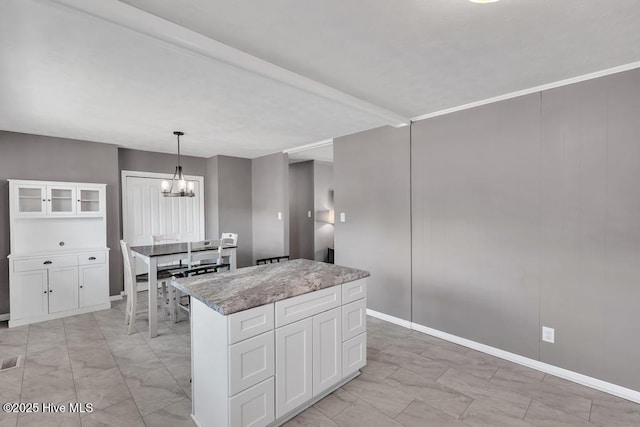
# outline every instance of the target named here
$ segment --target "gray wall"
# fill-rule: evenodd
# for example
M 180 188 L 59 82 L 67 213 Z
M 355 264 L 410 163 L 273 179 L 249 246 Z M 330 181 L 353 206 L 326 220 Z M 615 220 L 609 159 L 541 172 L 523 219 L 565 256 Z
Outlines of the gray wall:
M 325 218 L 327 210 L 333 210 L 334 204 L 333 164 L 324 162 L 314 161 L 314 207 L 315 211 L 314 236 L 314 244 L 315 260 L 320 261 L 327 261 L 327 248 L 334 248 L 334 225 L 327 223 Z
M 218 172 L 219 156 L 214 156 L 206 160 L 206 175 L 204 183 L 205 191 L 205 217 L 206 239 L 218 239 L 221 233 L 219 223 L 219 183 Z
M 336 215 L 345 210 L 348 222 L 336 224 L 336 262 L 371 270 L 370 308 L 443 331 L 640 391 L 640 311 L 637 306 L 640 299 L 640 192 L 640 70 L 635 70 L 417 122 L 412 126 L 411 162 L 406 154 L 409 137 L 402 129 L 382 128 L 336 140 L 334 151 Z M 407 238 L 393 230 L 408 214 L 399 215 L 411 205 L 411 255 L 413 272 L 410 292 L 400 285 L 404 278 L 391 275 L 411 270 L 399 260 L 387 260 L 388 254 L 407 247 Z M 540 342 L 542 325 L 556 328 L 555 344 Z M 401 177 L 411 165 L 411 201 L 397 195 L 410 185 Z M 412 310 L 400 309 L 411 293 Z
M 219 233 L 226 232 L 238 233 L 238 267 L 243 267 L 253 265 L 253 235 L 252 212 L 252 161 L 248 159 L 224 156 L 218 156 L 218 197 Z
M 540 360 L 635 389 L 640 391 L 640 311 L 637 306 L 640 299 L 640 195 L 638 189 L 640 177 L 640 70 L 635 70 L 542 93 L 540 248 L 540 324 L 556 328 L 556 343 L 540 343 Z
M 300 162 L 289 164 L 289 204 L 290 224 L 289 228 L 290 232 L 289 240 L 290 244 L 290 253 L 291 259 L 303 258 L 308 259 L 314 259 L 314 165 L 313 161 Z M 311 218 L 307 215 L 311 211 Z
M 287 155 L 280 153 L 252 159 L 252 200 L 253 242 L 253 260 L 269 257 L 287 255 L 289 251 L 289 229 L 288 222 L 289 218 L 288 171 L 288 164 Z M 278 220 L 276 212 L 282 212 L 282 220 Z
M 118 160 L 118 148 L 113 145 L 0 131 L 0 314 L 9 313 L 8 255 L 10 251 L 9 212 L 8 178 L 21 179 L 69 181 L 76 182 L 107 183 L 107 246 L 111 248 L 110 259 L 110 294 L 119 294 L 122 287 L 122 264 L 119 249 L 120 227 Z
M 396 128 L 385 127 L 341 138 L 334 139 L 334 169 L 336 221 L 335 228 L 335 260 L 336 264 L 368 270 L 372 274 L 367 285 L 368 308 L 404 319 L 411 319 L 411 255 L 410 216 L 409 127 Z M 339 212 L 346 213 L 346 223 L 339 222 Z
M 413 321 L 417 323 L 536 359 L 538 355 L 539 240 L 540 96 L 535 94 L 418 122 L 412 126 L 412 209 Z

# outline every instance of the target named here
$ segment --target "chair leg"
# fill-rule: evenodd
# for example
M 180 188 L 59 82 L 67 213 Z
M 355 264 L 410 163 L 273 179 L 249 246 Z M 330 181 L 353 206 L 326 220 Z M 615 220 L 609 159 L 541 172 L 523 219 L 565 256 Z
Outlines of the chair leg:
M 133 333 L 133 329 L 136 321 L 137 303 L 137 290 L 133 289 L 130 296 L 128 296 L 128 300 L 130 300 L 130 304 L 128 313 L 129 320 L 128 335 L 131 335 Z
M 171 286 L 170 287 L 169 311 L 170 319 L 171 323 L 177 323 L 177 294 L 178 292 L 175 287 Z

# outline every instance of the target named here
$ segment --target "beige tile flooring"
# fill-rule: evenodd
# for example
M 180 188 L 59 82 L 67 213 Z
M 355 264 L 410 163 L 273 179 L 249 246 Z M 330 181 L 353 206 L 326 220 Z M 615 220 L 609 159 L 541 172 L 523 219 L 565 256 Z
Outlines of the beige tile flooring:
M 373 318 L 368 318 L 368 364 L 361 375 L 290 421 L 286 426 L 560 426 L 640 426 L 640 405 L 635 404 L 576 384 Z M 136 323 L 137 333 L 126 335 L 124 323 L 124 301 L 119 301 L 109 310 L 10 329 L 5 322 L 0 324 L 0 358 L 21 355 L 25 358 L 23 366 L 0 372 L 0 402 L 92 402 L 96 409 L 90 414 L 8 414 L 0 411 L 0 427 L 11 426 L 194 426 L 189 417 L 191 405 L 190 400 L 189 323 L 184 321 L 174 325 L 161 319 L 158 338 L 148 339 L 145 314 Z

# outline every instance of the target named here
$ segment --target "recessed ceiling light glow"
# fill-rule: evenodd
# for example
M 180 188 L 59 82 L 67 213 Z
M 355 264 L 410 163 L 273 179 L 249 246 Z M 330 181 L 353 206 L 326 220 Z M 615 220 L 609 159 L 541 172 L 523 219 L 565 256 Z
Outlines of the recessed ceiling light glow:
M 474 3 L 493 3 L 498 1 L 500 0 L 468 0 Z

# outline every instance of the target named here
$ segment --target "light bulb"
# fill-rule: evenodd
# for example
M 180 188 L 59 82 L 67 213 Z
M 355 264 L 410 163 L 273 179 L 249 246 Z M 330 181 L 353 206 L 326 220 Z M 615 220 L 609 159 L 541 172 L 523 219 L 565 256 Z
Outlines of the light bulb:
M 161 182 L 161 191 L 164 193 L 169 192 L 169 187 L 170 185 L 168 181 L 164 180 L 162 181 Z

